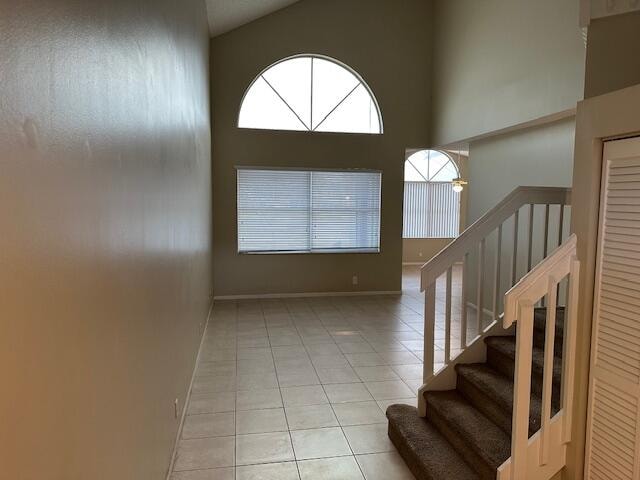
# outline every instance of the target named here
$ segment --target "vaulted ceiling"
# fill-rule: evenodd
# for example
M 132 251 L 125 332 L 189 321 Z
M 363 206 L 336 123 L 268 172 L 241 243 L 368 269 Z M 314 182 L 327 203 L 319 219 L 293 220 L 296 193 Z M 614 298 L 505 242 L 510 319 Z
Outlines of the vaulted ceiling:
M 225 33 L 247 23 L 286 7 L 298 1 L 299 0 L 206 0 L 207 6 L 210 31 L 212 37 Z

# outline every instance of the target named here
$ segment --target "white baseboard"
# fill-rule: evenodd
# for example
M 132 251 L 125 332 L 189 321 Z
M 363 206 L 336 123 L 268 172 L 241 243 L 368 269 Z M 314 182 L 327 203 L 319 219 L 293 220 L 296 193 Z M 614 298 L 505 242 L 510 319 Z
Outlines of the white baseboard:
M 236 295 L 218 296 L 214 297 L 214 301 L 241 300 L 264 299 L 302 298 L 325 297 L 375 296 L 380 295 L 398 295 L 402 294 L 402 291 L 356 291 L 352 292 L 332 292 L 288 293 L 268 294 L 246 295 Z
M 425 265 L 426 262 L 403 262 L 402 265 L 405 266 L 421 266 Z
M 172 475 L 177 453 L 178 446 L 181 436 L 186 416 L 191 394 L 192 387 L 195 380 L 197 370 L 202 349 L 212 312 L 214 302 L 211 301 L 201 338 L 191 378 L 182 409 L 180 420 L 168 470 L 166 480 L 170 480 Z

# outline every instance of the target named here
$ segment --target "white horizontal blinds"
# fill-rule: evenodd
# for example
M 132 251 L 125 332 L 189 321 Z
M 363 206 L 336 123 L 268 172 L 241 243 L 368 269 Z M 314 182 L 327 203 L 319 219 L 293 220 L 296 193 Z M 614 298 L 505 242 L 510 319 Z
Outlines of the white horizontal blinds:
M 591 386 L 587 463 L 587 479 L 610 478 L 636 480 L 640 477 L 640 138 L 607 143 L 604 150 L 603 200 L 598 253 L 592 351 Z
M 379 251 L 381 174 L 376 172 L 268 170 L 238 169 L 238 248 L 240 252 L 302 252 L 325 251 Z
M 369 250 L 378 250 L 380 229 L 380 194 L 381 174 L 372 172 L 312 172 L 312 248 L 316 250 L 339 250 L 346 249 Z
M 302 251 L 310 249 L 309 227 L 310 223 L 310 171 L 297 171 L 257 170 L 240 169 L 237 173 L 238 185 L 237 213 L 238 217 L 238 248 L 240 252 L 281 251 Z
M 458 236 L 460 220 L 460 194 L 453 191 L 451 183 L 425 182 L 405 182 L 404 201 L 404 224 L 403 238 L 454 238 Z

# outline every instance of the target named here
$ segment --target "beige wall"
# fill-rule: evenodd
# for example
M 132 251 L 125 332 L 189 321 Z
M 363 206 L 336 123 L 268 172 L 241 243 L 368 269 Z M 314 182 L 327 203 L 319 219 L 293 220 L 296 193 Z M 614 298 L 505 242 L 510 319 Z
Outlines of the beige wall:
M 471 143 L 470 147 L 468 199 L 467 225 L 472 223 L 494 206 L 515 188 L 522 185 L 533 186 L 560 186 L 567 187 L 571 185 L 574 144 L 575 120 L 573 117 L 558 122 L 494 137 Z
M 308 292 L 379 291 L 401 290 L 403 165 L 405 148 L 428 145 L 428 114 L 430 106 L 430 61 L 431 15 L 430 2 L 419 0 L 405 0 L 401 8 L 392 0 L 305 0 L 295 5 L 214 39 L 212 43 L 212 59 L 215 75 L 212 80 L 214 156 L 214 268 L 216 296 Z M 297 167 L 347 168 L 354 167 L 383 170 L 381 254 L 237 255 L 235 165 Z M 240 130 L 236 125 L 240 103 L 245 90 L 260 71 L 279 59 L 298 53 L 315 53 L 333 57 L 349 65 L 362 75 L 374 92 L 381 106 L 385 130 L 381 136 Z M 352 275 L 359 275 L 359 286 L 352 286 Z
M 166 474 L 178 425 L 174 415 L 174 398 L 183 405 L 209 304 L 210 282 L 210 144 L 208 86 L 208 42 L 203 1 L 141 0 L 39 0 L 1 0 L 0 5 L 0 330 L 0 443 L 2 478 L 21 480 L 123 480 L 162 479 Z
M 588 37 L 588 49 L 586 66 L 585 99 L 634 85 L 640 84 L 640 30 L 640 12 L 625 14 L 593 20 L 589 26 Z
M 574 144 L 575 121 L 573 117 L 559 122 L 494 137 L 471 143 L 470 150 L 467 225 L 471 224 L 491 209 L 518 186 L 544 186 L 571 187 Z M 513 248 L 513 220 L 504 223 L 501 253 L 501 292 L 506 292 L 511 286 L 511 267 Z M 518 238 L 518 274 L 523 275 L 528 269 L 528 206 L 522 209 Z M 532 248 L 532 265 L 538 263 L 544 256 L 544 208 L 538 207 L 534 212 L 534 229 Z M 493 285 L 495 262 L 497 251 L 497 233 L 487 238 L 485 260 L 487 266 L 484 271 L 486 285 Z M 550 211 L 549 249 L 557 247 L 559 216 L 559 207 L 552 207 Z M 477 283 L 476 269 L 478 257 L 474 251 L 469 257 L 467 287 L 469 292 L 475 292 Z M 484 303 L 492 308 L 494 296 L 493 288 L 484 288 Z M 567 210 L 563 230 L 565 239 L 569 231 L 570 210 Z M 476 303 L 476 296 L 472 294 L 472 302 Z
M 440 238 L 434 239 L 427 238 L 425 239 L 403 239 L 403 263 L 418 263 L 423 264 L 427 262 L 448 245 L 453 239 Z
M 478 136 L 572 108 L 583 94 L 585 48 L 578 24 L 578 0 L 540 0 L 532 2 L 505 0 L 436 0 L 435 5 L 434 41 L 432 137 L 434 145 L 440 146 Z

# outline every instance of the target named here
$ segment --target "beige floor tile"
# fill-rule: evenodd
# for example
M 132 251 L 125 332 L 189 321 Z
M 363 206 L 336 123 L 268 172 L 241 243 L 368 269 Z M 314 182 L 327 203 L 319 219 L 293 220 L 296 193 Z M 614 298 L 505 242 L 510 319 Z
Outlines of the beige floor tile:
M 274 389 L 266 389 L 258 391 L 241 391 L 237 392 L 236 403 L 236 409 L 239 411 L 254 410 L 278 408 L 283 408 L 282 400 L 280 390 L 276 388 Z
M 236 480 L 299 480 L 298 470 L 295 462 L 287 462 L 285 463 L 279 463 L 243 466 L 237 467 L 236 476 Z
M 330 384 L 351 383 L 358 382 L 361 380 L 351 366 L 347 366 L 345 367 L 335 368 L 317 369 L 318 376 L 322 384 Z
M 391 367 L 403 380 L 423 380 L 423 364 L 415 364 L 413 365 L 395 365 Z
M 196 376 L 235 376 L 236 368 L 236 361 L 222 361 L 220 362 L 200 362 L 196 371 Z
M 282 432 L 278 433 L 274 433 L 243 435 L 236 436 L 236 465 L 246 465 L 292 461 L 294 458 L 290 437 L 288 432 Z
M 372 347 L 369 343 L 365 342 L 345 342 L 338 345 L 343 354 L 364 353 L 373 353 L 374 351 Z
M 379 453 L 395 451 L 395 448 L 389 439 L 387 431 L 388 427 L 387 424 L 376 424 L 374 425 L 365 425 L 344 427 L 343 431 L 354 454 L 362 454 Z
M 325 385 L 324 387 L 330 402 L 334 404 L 352 402 L 359 402 L 373 400 L 373 399 L 369 392 L 363 383 L 352 383 L 348 384 L 337 384 Z
M 220 393 L 202 394 L 192 394 L 190 398 L 189 405 L 187 411 L 188 415 L 212 413 L 231 412 L 235 410 L 235 392 L 218 392 Z
M 288 430 L 284 409 L 279 408 L 275 409 L 255 410 L 238 412 L 236 420 L 236 434 L 240 435 L 245 434 L 270 433 L 275 432 L 284 432 Z
M 237 360 L 255 360 L 272 361 L 272 355 L 271 348 L 265 347 L 267 348 L 250 348 L 238 349 L 237 356 Z
M 413 396 L 414 392 L 402 381 L 387 381 L 383 382 L 366 382 L 365 385 L 375 400 L 382 400 L 396 398 L 407 398 Z
M 387 419 L 383 412 L 375 401 L 362 402 L 337 404 L 332 406 L 340 425 L 344 426 L 355 425 L 362 425 L 382 423 L 386 425 Z
M 234 437 L 219 437 L 217 438 L 193 439 L 183 440 L 179 441 L 174 469 L 175 472 L 188 470 L 209 469 L 220 467 L 230 467 L 234 465 Z
M 267 373 L 257 373 L 238 375 L 237 380 L 237 391 L 258 390 L 269 389 L 278 387 L 277 377 L 276 377 L 275 370 Z
M 411 473 L 400 456 L 394 452 L 381 453 L 366 455 L 358 455 L 356 458 L 365 476 L 365 480 L 416 480 Z
M 290 387 L 281 389 L 283 399 L 285 407 L 312 405 L 323 404 L 329 403 L 322 386 L 315 385 L 313 386 Z
M 332 355 L 341 356 L 342 353 L 336 344 L 332 343 L 323 344 L 307 345 L 306 349 L 311 356 L 321 356 Z
M 198 394 L 222 392 L 231 392 L 236 390 L 237 386 L 237 379 L 235 375 L 231 376 L 196 376 L 192 386 L 192 394 Z
M 390 367 L 386 366 L 374 366 L 370 367 L 353 367 L 357 374 L 363 382 L 377 381 L 381 381 L 400 380 L 400 378 Z
M 382 411 L 385 412 L 390 405 L 398 404 L 409 405 L 417 408 L 417 393 L 415 396 L 404 398 L 388 399 L 376 401 Z
M 278 381 L 281 388 L 291 387 L 296 386 L 302 386 L 319 385 L 320 381 L 318 377 L 315 372 L 303 373 L 282 373 L 278 372 Z
M 235 476 L 235 468 L 231 467 L 232 468 L 225 468 L 201 470 L 197 470 L 173 473 L 170 480 L 234 480 Z
M 314 405 L 295 407 L 285 407 L 286 414 L 289 427 L 290 430 L 297 430 L 321 428 L 339 426 L 338 422 L 330 405 L 325 404 L 321 405 Z
M 386 365 L 387 363 L 380 354 L 376 353 L 355 353 L 351 354 L 344 354 L 350 364 L 355 367 L 358 366 L 375 366 Z
M 235 412 L 228 412 L 226 413 L 221 413 L 194 415 L 190 415 L 186 416 L 182 432 L 182 438 L 186 439 L 197 438 L 231 436 L 235 435 Z
M 411 379 L 409 380 L 404 380 L 404 381 L 411 391 L 416 392 L 421 388 L 423 384 L 423 380 L 421 379 Z
M 295 431 L 291 432 L 291 438 L 293 443 L 296 459 L 301 460 L 349 455 L 353 454 L 352 453 L 341 428 L 329 428 Z
M 418 357 L 417 357 L 412 353 L 407 351 L 402 352 L 380 352 L 379 354 L 387 365 L 395 365 L 422 364 Z
M 299 461 L 298 464 L 300 475 L 302 480 L 365 480 L 354 457 L 350 456 L 342 457 Z

